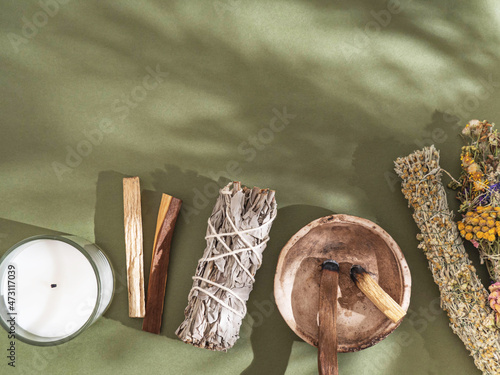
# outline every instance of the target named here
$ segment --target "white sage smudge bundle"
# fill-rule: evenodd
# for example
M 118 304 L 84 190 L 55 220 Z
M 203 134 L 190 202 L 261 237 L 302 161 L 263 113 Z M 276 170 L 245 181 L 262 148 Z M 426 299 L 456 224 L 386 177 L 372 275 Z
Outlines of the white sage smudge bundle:
M 262 254 L 267 244 L 272 223 L 277 213 L 277 208 L 274 191 L 242 187 L 239 181 L 222 188 L 209 220 L 206 237 L 207 245 L 197 267 L 192 288 L 188 297 L 188 305 L 185 310 L 185 319 L 176 331 L 177 336 L 183 341 L 192 345 L 217 351 L 226 351 L 234 345 L 239 336 L 240 327 L 246 312 L 246 304 L 255 281 L 255 275 L 262 262 Z
M 494 323 L 494 314 L 488 303 L 488 293 L 479 279 L 462 243 L 457 226 L 453 220 L 453 215 L 448 206 L 445 191 L 441 181 L 441 169 L 439 165 L 439 152 L 431 146 L 395 161 L 395 170 L 402 179 L 402 191 L 414 211 L 413 217 L 421 232 L 417 237 L 421 242 L 419 246 L 425 253 L 435 282 L 439 286 L 442 307 L 448 314 L 453 332 L 459 336 L 473 357 L 477 368 L 485 374 L 500 374 L 500 335 Z

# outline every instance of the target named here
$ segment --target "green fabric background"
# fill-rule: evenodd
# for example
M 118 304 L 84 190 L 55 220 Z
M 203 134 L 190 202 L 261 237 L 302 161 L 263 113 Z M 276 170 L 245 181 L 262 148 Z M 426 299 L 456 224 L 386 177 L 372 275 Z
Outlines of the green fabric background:
M 433 142 L 442 153 L 442 166 L 457 176 L 461 141 L 456 133 L 471 118 L 498 120 L 500 6 L 497 1 L 404 0 L 395 9 L 394 0 L 280 1 L 71 1 L 49 9 L 52 15 L 44 18 L 40 2 L 0 0 L 0 254 L 25 237 L 42 233 L 67 232 L 95 241 L 110 257 L 117 274 L 117 294 L 107 315 L 73 341 L 57 347 L 39 348 L 17 343 L 17 369 L 8 368 L 5 356 L 0 354 L 1 374 L 261 374 L 315 374 L 317 350 L 298 339 L 282 320 L 272 298 L 273 277 L 280 249 L 299 228 L 316 218 L 332 213 L 346 213 L 374 220 L 394 237 L 404 251 L 413 276 L 411 310 L 402 325 L 382 343 L 361 352 L 339 355 L 342 374 L 479 374 L 459 339 L 452 334 L 445 314 L 439 309 L 438 292 L 415 238 L 417 231 L 392 169 L 392 160 Z M 173 333 L 182 319 L 196 263 L 204 250 L 206 222 L 215 200 L 210 190 L 204 199 L 198 193 L 236 178 L 248 185 L 275 188 L 280 210 L 248 305 L 249 311 L 237 345 L 227 353 L 214 353 L 181 343 Z M 174 236 L 162 334 L 157 336 L 140 331 L 141 321 L 127 318 L 121 190 L 122 176 L 140 176 L 143 192 L 146 267 L 148 271 L 155 223 L 161 191 L 182 199 L 185 205 Z M 140 90 L 149 68 L 167 72 L 153 90 Z M 275 124 L 273 118 L 285 109 L 293 118 L 278 132 L 262 130 Z M 62 170 L 68 154 L 78 149 L 88 155 Z M 123 105 L 129 96 L 146 92 L 144 100 Z M 7 334 L 0 332 L 0 353 L 6 353 Z M 96 130 L 103 121 L 111 124 L 100 139 Z M 98 138 L 90 151 L 85 140 L 89 132 Z M 478 264 L 483 280 L 488 283 L 483 267 Z M 458 208 L 450 192 L 450 205 Z

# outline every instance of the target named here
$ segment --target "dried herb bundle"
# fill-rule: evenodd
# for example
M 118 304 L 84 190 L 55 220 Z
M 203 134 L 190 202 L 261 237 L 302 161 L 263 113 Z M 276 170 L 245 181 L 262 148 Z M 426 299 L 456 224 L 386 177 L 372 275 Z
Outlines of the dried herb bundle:
M 269 239 L 268 235 L 277 212 L 277 208 L 274 191 L 268 190 L 242 188 L 240 182 L 235 182 L 231 188 L 231 183 L 221 190 L 211 216 L 208 221 L 207 246 L 196 270 L 193 285 L 188 297 L 188 305 L 185 310 L 185 319 L 177 329 L 176 334 L 183 341 L 196 346 L 218 351 L 225 351 L 233 346 L 238 338 L 241 324 L 246 312 L 246 302 L 253 287 L 254 277 L 262 261 L 262 254 Z
M 478 249 L 482 261 L 485 261 L 491 278 L 495 281 L 500 281 L 500 167 L 499 160 L 500 134 L 494 129 L 494 125 L 486 121 L 472 120 L 465 127 L 462 132 L 469 145 L 462 147 L 461 158 L 462 171 L 459 184 L 455 186 L 460 188 L 457 197 L 461 202 L 460 211 L 463 215 L 463 219 L 457 223 L 461 236 L 472 243 Z
M 402 191 L 414 210 L 413 217 L 421 232 L 417 237 L 421 240 L 419 247 L 423 250 L 429 262 L 429 266 L 436 284 L 438 284 L 441 295 L 441 306 L 448 314 L 453 332 L 458 335 L 472 355 L 478 368 L 486 374 L 500 374 L 500 335 L 494 324 L 494 313 L 488 305 L 488 293 L 479 279 L 465 251 L 457 226 L 453 221 L 453 215 L 448 207 L 445 191 L 441 181 L 441 169 L 439 165 L 439 152 L 432 146 L 405 157 L 396 159 L 395 170 L 402 179 Z

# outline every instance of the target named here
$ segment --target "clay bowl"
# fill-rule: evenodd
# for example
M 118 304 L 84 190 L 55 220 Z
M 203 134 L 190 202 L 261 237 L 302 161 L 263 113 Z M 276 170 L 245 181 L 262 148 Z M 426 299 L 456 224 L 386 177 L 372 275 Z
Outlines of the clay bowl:
M 359 290 L 350 278 L 350 269 L 353 264 L 359 264 L 367 270 L 387 293 L 407 311 L 410 302 L 411 282 L 411 275 L 402 251 L 390 235 L 377 225 L 369 220 L 347 215 L 332 215 L 315 220 L 297 232 L 288 242 L 280 253 L 274 284 L 275 299 L 281 315 L 293 331 L 306 342 L 314 346 L 318 346 L 318 315 L 320 272 L 322 262 L 328 259 L 336 260 L 340 265 L 338 311 L 337 320 L 338 352 L 353 352 L 372 346 L 383 339 L 398 327 L 401 322 L 393 323 Z

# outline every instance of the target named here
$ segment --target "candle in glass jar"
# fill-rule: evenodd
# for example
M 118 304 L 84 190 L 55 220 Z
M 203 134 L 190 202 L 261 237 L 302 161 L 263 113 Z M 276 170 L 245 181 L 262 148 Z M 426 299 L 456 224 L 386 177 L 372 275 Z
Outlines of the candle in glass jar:
M 0 266 L 0 283 L 3 302 L 0 307 L 0 314 L 4 322 L 10 317 L 15 316 L 16 324 L 22 338 L 31 343 L 45 345 L 66 341 L 98 318 L 109 304 L 113 293 L 114 284 L 112 270 L 108 260 L 95 245 L 76 237 L 47 238 L 42 236 L 17 245 L 6 254 Z

